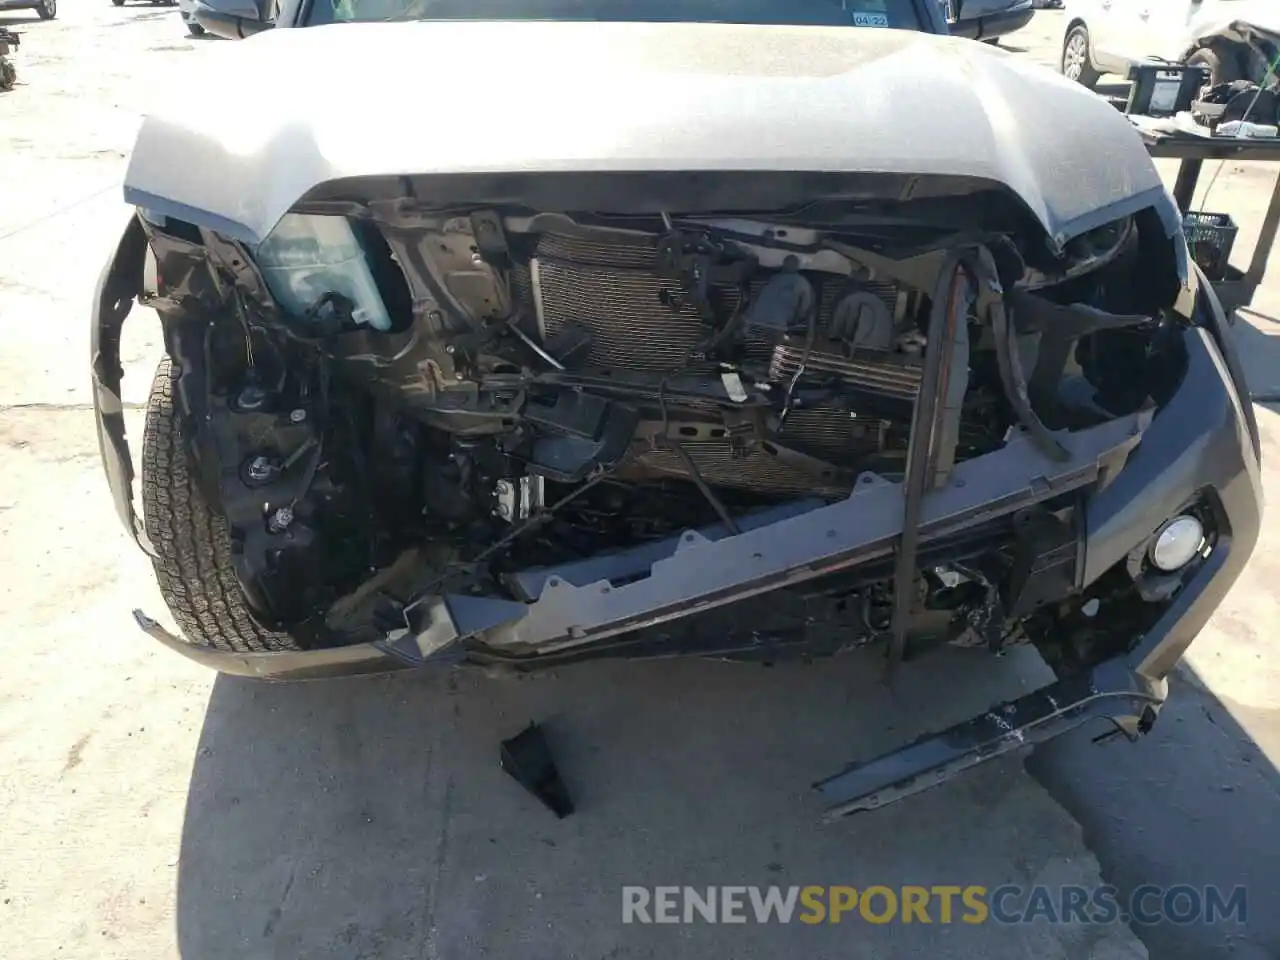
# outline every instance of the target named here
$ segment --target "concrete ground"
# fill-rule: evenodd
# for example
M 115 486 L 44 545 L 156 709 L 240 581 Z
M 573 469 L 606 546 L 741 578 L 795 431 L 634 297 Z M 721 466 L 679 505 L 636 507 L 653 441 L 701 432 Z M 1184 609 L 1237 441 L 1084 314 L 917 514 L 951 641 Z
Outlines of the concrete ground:
M 891 692 L 880 685 L 866 656 L 766 669 L 692 662 L 584 666 L 520 681 L 459 674 L 277 687 L 217 677 L 160 649 L 131 625 L 130 607 L 164 613 L 147 564 L 119 530 L 102 479 L 87 404 L 87 316 L 92 286 L 126 214 L 117 190 L 145 94 L 206 43 L 185 38 L 175 9 L 64 0 L 59 21 L 38 23 L 24 13 L 0 14 L 0 23 L 23 31 L 18 89 L 0 97 L 0 627 L 6 658 L 0 677 L 0 957 L 26 958 L 605 957 L 945 956 L 1006 958 L 1269 957 L 1280 955 L 1280 919 L 1268 907 L 1280 886 L 1280 857 L 1272 826 L 1280 813 L 1280 676 L 1271 642 L 1280 524 L 1273 516 L 1251 566 L 1198 644 L 1154 733 L 1139 744 L 1091 745 L 1085 733 L 1041 749 L 1026 767 L 1012 758 L 883 811 L 823 827 L 809 781 L 1045 680 L 1047 669 L 1027 652 L 995 663 L 960 652 L 911 664 Z M 621 924 L 622 885 L 1099 883 L 1137 883 L 1248 884 L 1252 918 L 1246 927 L 845 926 L 644 927 Z M 533 719 L 546 722 L 579 812 L 557 822 L 496 768 L 497 742 Z M 1239 327 L 1255 388 L 1280 387 L 1280 266 Z M 1209 209 L 1229 210 L 1242 224 L 1240 247 L 1247 253 L 1268 195 L 1267 171 L 1229 163 L 1215 181 Z M 139 311 L 125 337 L 128 400 L 140 402 L 159 352 L 155 326 Z M 1007 44 L 1052 63 L 1062 15 L 1043 12 Z M 1259 406 L 1271 490 L 1280 456 L 1280 418 Z M 255 95 L 232 79 L 229 97 Z

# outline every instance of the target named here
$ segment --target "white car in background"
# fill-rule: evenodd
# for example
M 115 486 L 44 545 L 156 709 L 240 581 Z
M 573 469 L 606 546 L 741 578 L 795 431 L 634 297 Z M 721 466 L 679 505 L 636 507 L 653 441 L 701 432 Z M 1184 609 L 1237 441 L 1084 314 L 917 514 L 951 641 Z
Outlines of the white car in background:
M 1092 89 L 1103 73 L 1126 77 L 1131 66 L 1150 61 L 1182 62 L 1208 67 L 1211 84 L 1242 79 L 1260 80 L 1280 49 L 1280 0 L 1067 0 L 1061 61 L 1062 74 Z

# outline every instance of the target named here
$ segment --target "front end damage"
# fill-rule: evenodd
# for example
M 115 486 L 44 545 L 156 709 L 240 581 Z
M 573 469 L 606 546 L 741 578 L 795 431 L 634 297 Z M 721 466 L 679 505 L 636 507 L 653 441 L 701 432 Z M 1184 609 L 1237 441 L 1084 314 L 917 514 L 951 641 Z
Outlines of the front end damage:
M 234 240 L 202 224 L 147 210 L 132 221 L 100 287 L 94 330 L 94 375 L 104 459 L 122 520 L 153 551 L 131 501 L 132 468 L 119 409 L 119 330 L 134 298 L 156 308 L 175 373 L 174 401 L 199 489 L 227 520 L 237 583 L 262 625 L 297 638 L 297 650 L 232 653 L 177 639 L 140 613 L 139 623 L 160 641 L 225 672 L 293 678 L 467 661 L 522 670 L 595 657 L 695 655 L 765 660 L 880 645 L 891 665 L 948 643 L 989 656 L 1032 643 L 1060 678 L 1053 686 L 819 784 L 834 812 L 878 807 L 986 758 L 1097 716 L 1134 735 L 1149 728 L 1164 697 L 1164 679 L 1240 571 L 1256 540 L 1260 509 L 1256 433 L 1240 399 L 1238 364 L 1211 291 L 1188 276 L 1182 234 L 1157 207 L 1122 210 L 1073 238 L 1053 237 L 1004 189 L 964 178 L 831 177 L 725 173 L 685 187 L 673 176 L 368 179 L 313 190 L 285 220 L 299 242 L 286 250 Z M 1187 550 L 1167 534 L 1174 519 L 1197 534 Z

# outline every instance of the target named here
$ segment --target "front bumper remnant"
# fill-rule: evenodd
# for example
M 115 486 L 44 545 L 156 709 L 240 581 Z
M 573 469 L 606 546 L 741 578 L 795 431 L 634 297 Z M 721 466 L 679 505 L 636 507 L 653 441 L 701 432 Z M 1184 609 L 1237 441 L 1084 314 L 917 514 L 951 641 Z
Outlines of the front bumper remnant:
M 690 530 L 676 541 L 672 554 L 639 571 L 648 575 L 616 587 L 608 575 L 580 562 L 547 569 L 541 596 L 530 603 L 456 595 L 428 595 L 406 608 L 407 628 L 396 641 L 396 653 L 412 662 L 423 662 L 450 647 L 472 641 L 511 655 L 544 655 L 576 648 L 623 633 L 891 556 L 904 528 L 902 484 L 864 473 L 848 498 L 714 542 Z M 1055 434 L 1069 453 L 1064 463 L 1051 460 L 1025 433 L 1017 432 L 1002 450 L 956 465 L 949 486 L 932 492 L 923 503 L 918 530 L 922 545 L 1086 486 L 1118 471 L 1142 435 L 1147 415 L 1133 415 L 1077 432 Z

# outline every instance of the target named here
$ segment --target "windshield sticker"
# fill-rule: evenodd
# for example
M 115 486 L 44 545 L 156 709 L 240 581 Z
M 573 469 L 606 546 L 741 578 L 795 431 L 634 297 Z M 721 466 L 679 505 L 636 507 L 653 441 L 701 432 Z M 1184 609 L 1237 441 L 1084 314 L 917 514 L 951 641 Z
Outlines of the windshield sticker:
M 862 27 L 866 27 L 889 28 L 889 23 L 887 13 L 879 12 L 853 11 L 853 22 L 855 26 Z

